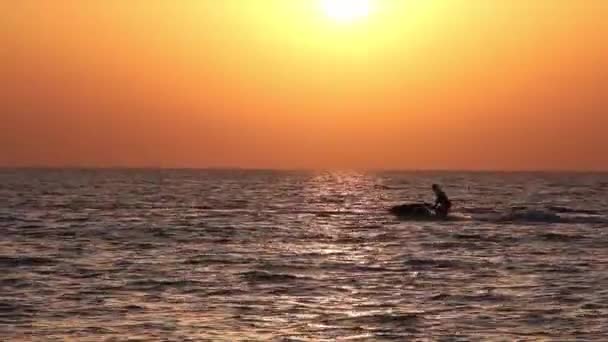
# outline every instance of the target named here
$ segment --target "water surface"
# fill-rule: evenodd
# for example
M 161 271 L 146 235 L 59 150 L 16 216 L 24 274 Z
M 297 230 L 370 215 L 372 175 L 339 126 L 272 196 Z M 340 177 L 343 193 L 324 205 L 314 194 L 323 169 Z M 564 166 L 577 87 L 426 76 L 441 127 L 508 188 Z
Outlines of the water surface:
M 8 341 L 47 341 L 71 339 L 81 341 L 161 341 L 407 341 L 470 341 L 607 340 L 608 331 L 608 174 L 335 172 L 94 170 L 3 170 L 0 179 L 0 339 Z M 455 201 L 453 221 L 447 222 L 401 222 L 387 213 L 388 207 L 405 202 L 433 200 L 429 185 L 438 181 Z

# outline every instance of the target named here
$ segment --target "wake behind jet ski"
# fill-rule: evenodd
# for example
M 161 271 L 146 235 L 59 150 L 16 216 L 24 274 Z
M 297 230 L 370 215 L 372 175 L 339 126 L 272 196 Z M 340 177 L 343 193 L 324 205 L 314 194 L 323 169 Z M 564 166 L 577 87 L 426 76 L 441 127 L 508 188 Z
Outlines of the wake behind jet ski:
M 439 185 L 433 184 L 432 189 L 436 196 L 436 200 L 434 205 L 427 203 L 421 203 L 407 204 L 396 206 L 390 209 L 391 213 L 403 219 L 424 220 L 444 220 L 448 218 L 448 215 L 452 205 L 446 194 Z

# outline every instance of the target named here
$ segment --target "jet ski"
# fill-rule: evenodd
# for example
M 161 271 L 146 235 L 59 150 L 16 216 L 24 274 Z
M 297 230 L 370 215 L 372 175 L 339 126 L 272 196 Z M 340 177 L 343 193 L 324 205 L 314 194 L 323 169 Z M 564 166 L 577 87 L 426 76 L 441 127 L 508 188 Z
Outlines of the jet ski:
M 389 212 L 401 219 L 420 220 L 441 220 L 445 219 L 439 216 L 438 216 L 434 209 L 432 205 L 428 203 L 416 203 L 412 204 L 405 204 L 393 207 Z

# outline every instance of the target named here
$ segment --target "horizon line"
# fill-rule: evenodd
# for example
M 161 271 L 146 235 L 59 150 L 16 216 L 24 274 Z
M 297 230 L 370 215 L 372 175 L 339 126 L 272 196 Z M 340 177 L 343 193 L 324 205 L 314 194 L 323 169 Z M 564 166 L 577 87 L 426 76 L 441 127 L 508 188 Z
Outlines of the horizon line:
M 80 170 L 84 171 L 105 170 L 131 170 L 135 171 L 139 170 L 144 171 L 158 170 L 175 171 L 241 171 L 262 172 L 266 171 L 298 172 L 341 171 L 382 172 L 416 172 L 477 173 L 608 173 L 608 169 L 554 169 L 550 168 L 544 169 L 541 168 L 537 169 L 532 168 L 528 169 L 486 169 L 482 168 L 476 169 L 444 168 L 362 168 L 350 167 L 338 168 L 334 167 L 318 168 L 311 168 L 307 167 L 299 168 L 246 167 L 230 166 L 185 167 L 142 166 L 38 166 L 34 165 L 20 166 L 16 166 L 0 165 L 0 170 Z

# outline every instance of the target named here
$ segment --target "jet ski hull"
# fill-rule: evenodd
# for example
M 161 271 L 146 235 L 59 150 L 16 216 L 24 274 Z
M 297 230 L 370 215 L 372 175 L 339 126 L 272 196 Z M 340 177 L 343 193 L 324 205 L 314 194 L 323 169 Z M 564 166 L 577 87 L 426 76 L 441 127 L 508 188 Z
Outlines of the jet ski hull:
M 390 209 L 390 213 L 391 213 L 401 219 L 422 220 L 441 220 L 442 218 L 438 216 L 429 204 L 425 203 L 416 203 L 414 204 L 407 204 L 396 206 Z

